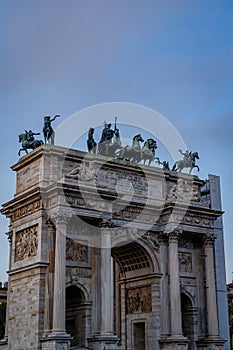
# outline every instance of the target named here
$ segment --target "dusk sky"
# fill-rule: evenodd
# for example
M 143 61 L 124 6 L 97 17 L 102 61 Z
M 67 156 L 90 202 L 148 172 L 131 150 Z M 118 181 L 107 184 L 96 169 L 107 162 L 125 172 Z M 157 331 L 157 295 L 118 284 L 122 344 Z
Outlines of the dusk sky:
M 1 0 L 0 5 L 0 91 L 1 135 L 0 139 L 1 157 L 0 203 L 4 203 L 13 198 L 15 191 L 15 173 L 9 168 L 19 160 L 17 153 L 20 147 L 18 136 L 26 129 L 41 133 L 44 115 L 60 114 L 61 118 L 56 120 L 52 126 L 57 127 L 70 116 L 83 109 L 94 105 L 111 102 L 126 102 L 145 106 L 158 112 L 171 123 L 182 137 L 189 149 L 199 153 L 200 178 L 206 179 L 209 173 L 219 175 L 221 179 L 223 211 L 224 209 L 225 246 L 227 270 L 227 282 L 231 281 L 233 268 L 233 213 L 232 209 L 233 189 L 232 181 L 233 167 L 232 157 L 233 145 L 233 0 L 180 1 L 143 0 L 70 0 L 66 1 L 56 0 Z M 5 234 L 8 230 L 8 220 L 1 215 L 0 220 L 0 281 L 7 280 L 6 272 L 8 265 L 8 242 Z M 115 115 L 109 115 L 109 121 L 113 123 Z M 151 125 L 145 125 L 148 131 Z

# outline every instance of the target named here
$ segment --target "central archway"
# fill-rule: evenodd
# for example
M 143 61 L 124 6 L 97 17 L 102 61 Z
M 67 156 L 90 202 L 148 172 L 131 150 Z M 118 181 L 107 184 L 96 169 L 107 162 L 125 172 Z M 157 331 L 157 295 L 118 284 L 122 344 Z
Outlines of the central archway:
M 159 339 L 159 335 L 156 315 L 160 312 L 159 308 L 160 302 L 159 303 L 160 278 L 158 261 L 156 256 L 142 240 L 138 240 L 127 244 L 116 246 L 112 249 L 114 276 L 114 329 L 120 340 L 119 349 L 148 350 L 155 347 L 155 343 Z

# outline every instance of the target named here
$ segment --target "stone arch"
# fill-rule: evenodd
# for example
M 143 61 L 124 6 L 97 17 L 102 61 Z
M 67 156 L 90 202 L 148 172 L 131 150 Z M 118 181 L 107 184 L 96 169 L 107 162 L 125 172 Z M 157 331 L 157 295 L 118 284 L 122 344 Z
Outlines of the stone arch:
M 91 302 L 90 291 L 88 285 L 79 278 L 75 279 L 76 278 L 72 278 L 72 281 L 67 282 L 66 285 L 66 289 L 71 286 L 75 286 L 81 290 L 84 296 L 86 302 Z
M 71 346 L 87 346 L 87 339 L 90 335 L 91 329 L 91 303 L 87 301 L 89 298 L 89 294 L 87 290 L 81 283 L 77 282 L 73 282 L 71 283 L 67 283 L 66 288 L 66 329 L 67 333 L 71 335 L 73 339 L 71 341 Z
M 114 267 L 114 291 L 115 299 L 114 318 L 115 332 L 122 341 L 124 348 L 135 349 L 153 348 L 154 337 L 148 337 L 146 330 L 152 323 L 155 330 L 157 326 L 156 314 L 160 311 L 158 307 L 160 300 L 160 282 L 159 265 L 155 255 L 150 246 L 142 238 L 122 245 L 112 247 L 112 256 L 115 262 Z M 159 338 L 159 334 L 155 331 L 154 336 Z
M 143 241 L 139 240 L 138 241 L 134 241 L 127 244 L 116 246 L 112 249 L 112 256 L 119 266 L 122 274 L 126 274 L 134 271 L 134 273 L 144 270 L 147 272 L 159 272 L 159 266 L 158 262 L 155 257 L 152 253 L 147 245 Z
M 197 334 L 197 332 L 196 328 L 198 324 L 198 308 L 193 305 L 195 305 L 193 297 L 189 292 L 184 289 L 182 289 L 181 294 L 181 303 L 182 321 L 182 325 L 183 335 L 188 338 L 189 342 L 188 346 L 188 350 L 195 350 L 196 348 L 196 343 L 195 334 Z
M 153 272 L 158 273 L 160 272 L 160 267 L 159 260 L 156 254 L 155 255 L 155 251 L 151 249 L 151 248 L 144 240 L 140 239 L 138 242 L 146 251 L 150 257 L 151 261 L 152 259 Z

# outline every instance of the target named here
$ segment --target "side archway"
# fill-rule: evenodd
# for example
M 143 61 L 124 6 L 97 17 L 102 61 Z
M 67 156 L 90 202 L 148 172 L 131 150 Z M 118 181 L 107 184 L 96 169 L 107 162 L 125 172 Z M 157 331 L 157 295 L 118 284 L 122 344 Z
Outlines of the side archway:
M 91 303 L 87 301 L 87 293 L 76 285 L 72 284 L 66 288 L 66 329 L 67 333 L 71 335 L 73 338 L 71 342 L 71 346 L 87 346 L 87 339 L 90 334 L 91 326 Z
M 196 348 L 196 343 L 195 334 L 197 334 L 196 329 L 198 322 L 198 308 L 194 306 L 193 300 L 191 295 L 185 291 L 184 290 L 181 294 L 181 301 L 182 321 L 182 325 L 183 335 L 188 338 L 189 342 L 188 346 L 188 350 L 195 350 Z

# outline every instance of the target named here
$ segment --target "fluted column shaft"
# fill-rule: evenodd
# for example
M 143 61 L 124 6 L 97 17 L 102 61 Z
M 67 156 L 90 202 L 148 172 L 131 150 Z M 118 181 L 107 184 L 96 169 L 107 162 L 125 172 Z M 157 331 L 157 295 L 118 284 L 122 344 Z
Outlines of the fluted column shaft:
M 101 229 L 101 238 L 100 261 L 100 281 L 101 303 L 101 319 L 100 321 L 101 333 L 113 333 L 113 311 L 112 288 L 112 274 L 111 251 L 111 228 L 107 227 Z
M 164 335 L 168 335 L 170 332 L 169 322 L 170 318 L 169 311 L 169 298 L 168 277 L 168 253 L 167 240 L 163 238 L 161 238 L 160 243 L 160 254 L 161 258 L 160 269 L 162 275 L 161 280 L 161 306 L 162 310 L 161 315 L 161 334 Z
M 210 337 L 214 337 L 219 336 L 218 319 L 217 311 L 216 288 L 215 282 L 214 261 L 214 236 L 209 236 L 204 239 L 205 260 L 206 280 L 206 286 L 207 308 L 208 330 L 208 334 Z
M 55 253 L 55 260 L 54 283 L 54 292 L 53 313 L 53 332 L 61 333 L 65 332 L 65 296 L 66 274 L 66 220 L 60 217 L 56 218 L 56 230 Z
M 53 317 L 52 319 L 53 313 L 54 289 L 54 262 L 55 246 L 54 242 L 55 234 L 55 228 L 53 224 L 50 220 L 47 220 L 46 224 L 47 230 L 47 260 L 49 265 L 48 266 L 46 278 L 45 297 L 45 307 L 44 326 L 44 330 L 47 331 L 51 331 L 51 330 L 53 326 Z
M 180 288 L 179 271 L 179 266 L 178 249 L 178 245 L 179 235 L 175 233 L 171 233 L 169 236 L 169 261 L 170 283 L 170 293 L 171 315 L 171 336 L 173 337 L 182 336 L 182 327 L 181 306 Z

